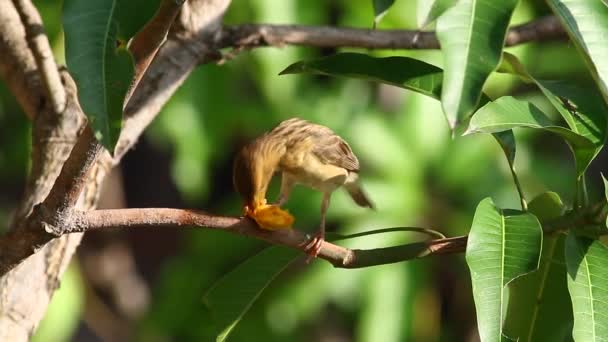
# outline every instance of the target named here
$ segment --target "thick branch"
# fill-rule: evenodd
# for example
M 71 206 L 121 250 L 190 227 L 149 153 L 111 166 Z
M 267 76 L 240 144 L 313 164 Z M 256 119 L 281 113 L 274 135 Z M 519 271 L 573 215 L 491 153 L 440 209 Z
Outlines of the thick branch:
M 273 46 L 296 45 L 330 48 L 341 47 L 376 49 L 439 49 L 439 43 L 434 32 L 426 32 L 414 30 L 377 30 L 357 28 L 321 26 L 287 25 L 255 24 L 240 25 L 224 27 L 217 39 L 217 48 L 250 48 L 262 46 Z M 563 39 L 567 37 L 558 20 L 551 15 L 526 24 L 512 27 L 507 34 L 506 41 L 507 46 L 517 45 L 533 41 L 541 41 Z
M 54 113 L 58 114 L 64 110 L 66 103 L 66 93 L 62 84 L 61 80 L 46 33 L 42 24 L 42 20 L 38 12 L 30 0 L 14 0 L 14 5 L 17 10 L 25 28 L 27 42 L 36 60 L 36 63 L 45 87 L 47 98 L 50 102 Z
M 31 119 L 35 118 L 42 105 L 44 98 L 44 94 L 36 68 L 35 60 L 31 52 L 28 47 L 25 29 L 21 22 L 19 15 L 11 0 L 0 0 L 0 75 L 4 80 L 12 94 L 14 95 L 27 116 Z
M 70 208 L 74 207 L 89 177 L 89 173 L 95 164 L 97 159 L 103 150 L 102 146 L 96 139 L 89 125 L 87 125 L 78 139 L 71 152 L 53 186 L 48 197 L 44 200 L 43 205 L 44 209 L 52 212 L 61 213 Z
M 285 246 L 306 252 L 306 248 L 310 241 L 309 237 L 297 230 L 292 229 L 275 231 L 264 230 L 257 227 L 255 223 L 246 218 L 241 218 L 211 215 L 203 212 L 191 210 L 162 208 L 145 208 L 143 209 L 123 209 L 101 210 L 74 213 L 70 223 L 66 223 L 65 233 L 74 232 L 83 232 L 95 229 L 120 228 L 145 228 L 166 227 L 183 228 L 194 227 L 221 230 L 264 240 L 272 244 Z M 437 255 L 464 252 L 466 245 L 466 236 L 452 238 L 440 239 L 411 243 L 398 246 L 363 250 L 346 248 L 326 241 L 322 244 L 318 257 L 328 261 L 337 267 L 346 268 L 359 268 L 398 262 L 431 255 Z

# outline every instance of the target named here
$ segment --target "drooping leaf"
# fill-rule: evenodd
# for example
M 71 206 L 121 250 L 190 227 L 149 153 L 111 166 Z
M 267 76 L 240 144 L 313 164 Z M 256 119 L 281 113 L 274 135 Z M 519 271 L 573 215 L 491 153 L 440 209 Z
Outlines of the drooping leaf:
M 568 0 L 547 0 L 548 5 L 559 19 L 578 49 L 583 53 L 589 69 L 600 89 L 606 102 L 608 102 L 608 6 L 600 1 Z
M 419 60 L 407 57 L 391 57 L 379 58 L 357 53 L 339 53 L 330 56 L 308 61 L 302 61 L 294 63 L 281 72 L 279 75 L 305 73 L 310 73 L 361 79 L 384 83 L 418 92 L 436 99 L 440 98 L 443 74 L 441 69 L 432 65 Z
M 275 246 L 265 249 L 238 266 L 219 280 L 204 296 L 203 300 L 210 310 L 218 332 L 216 341 L 224 341 L 267 286 L 271 283 L 274 278 L 293 262 L 300 253 L 294 250 L 283 247 Z
M 509 284 L 509 301 L 505 321 L 503 325 L 503 333 L 514 341 L 529 342 L 544 340 L 553 341 L 564 341 L 571 334 L 572 322 L 572 310 L 563 309 L 568 306 L 569 300 L 566 278 L 566 269 L 564 257 L 564 248 L 565 234 L 554 234 L 544 238 L 540 264 L 538 270 L 520 277 Z M 529 205 L 529 211 L 542 221 L 554 219 L 563 214 L 564 206 L 559 196 L 553 192 L 548 192 L 540 195 L 531 201 Z
M 450 126 L 454 128 L 459 122 L 469 117 L 477 107 L 484 83 L 490 74 L 498 67 L 510 18 L 517 4 L 517 0 L 494 1 L 490 0 L 462 0 L 446 11 L 439 19 L 437 25 L 437 36 L 441 46 L 445 62 L 444 87 L 442 94 L 442 105 Z
M 593 143 L 595 147 L 592 151 L 587 151 L 590 155 L 587 163 L 577 163 L 577 176 L 581 176 L 591 161 L 602 149 L 607 136 L 606 121 L 605 115 L 608 111 L 608 106 L 597 89 L 591 89 L 574 84 L 570 81 L 551 81 L 539 80 L 530 75 L 526 69 L 514 55 L 504 52 L 502 62 L 499 71 L 516 75 L 526 82 L 535 83 L 558 111 L 572 131 L 586 138 Z
M 377 25 L 388 11 L 388 9 L 392 6 L 395 1 L 396 0 L 372 0 L 372 2 L 374 10 L 374 20 L 373 27 L 375 28 Z
M 574 152 L 577 171 L 582 173 L 597 153 L 597 146 L 592 143 L 589 139 L 566 128 L 553 124 L 544 113 L 530 102 L 519 100 L 509 96 L 504 96 L 493 102 L 487 104 L 476 112 L 470 121 L 466 134 L 477 133 L 493 133 L 511 129 L 518 127 L 525 127 L 546 130 L 560 135 L 568 144 Z
M 418 0 L 417 5 L 417 24 L 420 29 L 424 28 L 429 25 L 440 17 L 444 12 L 455 4 L 457 0 Z
M 608 280 L 608 267 L 608 249 L 600 241 L 582 237 L 578 237 L 571 233 L 567 236 L 565 252 L 568 275 L 568 284 L 574 315 L 574 321 L 573 336 L 576 341 L 605 341 L 608 335 Z
M 553 81 L 539 80 L 532 76 L 515 56 L 504 51 L 502 63 L 499 68 L 499 72 L 511 73 L 520 77 L 523 81 L 535 83 L 543 93 L 547 97 L 567 123 L 569 128 L 575 132 L 586 137 L 595 144 L 601 145 L 606 138 L 606 118 L 604 114 L 608 111 L 608 105 L 604 102 L 601 94 L 598 90 L 580 86 L 570 81 Z
M 117 0 L 102 0 L 98 1 L 78 0 L 65 0 L 63 10 L 63 22 L 65 34 L 66 56 L 67 65 L 77 84 L 79 101 L 97 137 L 111 153 L 118 139 L 122 123 L 122 114 L 124 99 L 133 77 L 133 62 L 130 54 L 125 47 L 126 42 L 118 40 L 119 23 L 118 21 Z
M 542 90 L 552 103 L 558 110 L 566 122 L 569 128 L 574 132 L 585 137 L 596 146 L 596 154 L 599 153 L 606 139 L 606 114 L 608 111 L 608 107 L 597 90 L 580 86 L 571 82 L 565 81 L 538 81 L 542 86 Z
M 502 339 L 502 329 L 503 313 L 506 306 L 504 295 L 506 285 L 518 277 L 530 272 L 534 271 L 538 268 L 542 244 L 542 231 L 539 221 L 533 214 L 512 210 L 504 210 L 496 207 L 489 197 L 480 202 L 476 210 L 468 240 L 466 252 L 466 261 L 470 270 L 477 316 L 479 333 L 482 341 L 498 341 Z

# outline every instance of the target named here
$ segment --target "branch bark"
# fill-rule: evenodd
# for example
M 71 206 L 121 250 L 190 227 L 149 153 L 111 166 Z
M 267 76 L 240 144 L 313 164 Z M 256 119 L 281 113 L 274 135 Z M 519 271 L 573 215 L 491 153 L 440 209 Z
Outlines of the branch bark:
M 43 316 L 50 298 L 57 287 L 59 278 L 67 266 L 83 234 L 67 234 L 55 239 L 43 229 L 42 221 L 32 224 L 32 208 L 45 199 L 71 150 L 84 119 L 76 98 L 75 86 L 69 74 L 63 73 L 63 82 L 66 86 L 67 106 L 63 113 L 54 116 L 46 104 L 49 100 L 40 80 L 40 72 L 26 40 L 25 29 L 12 2 L 8 0 L 0 0 L 0 73 L 29 117 L 34 119 L 33 137 L 32 169 L 25 198 L 13 225 L 15 229 L 8 235 L 1 237 L 0 246 L 16 246 L 10 242 L 19 242 L 26 248 L 19 258 L 20 264 L 0 278 L 0 341 L 27 341 Z M 119 143 L 122 147 L 114 159 L 104 152 L 88 173 L 89 177 L 76 207 L 81 210 L 90 210 L 95 206 L 100 184 L 109 168 L 117 163 L 181 83 L 200 61 L 201 56 L 196 54 L 202 50 L 210 50 L 204 38 L 213 36 L 213 31 L 219 28 L 223 14 L 230 0 L 191 0 L 182 9 L 180 17 L 180 29 L 161 50 L 149 70 L 132 97 L 140 99 L 126 117 L 125 125 Z M 195 53 L 188 49 L 190 45 L 199 47 Z M 0 247 L 0 253 L 8 250 Z M 155 97 L 148 101 L 147 96 Z
M 306 248 L 310 241 L 310 237 L 295 229 L 289 229 L 273 231 L 260 229 L 251 219 L 212 215 L 199 211 L 183 209 L 161 208 L 142 208 L 140 209 L 122 209 L 100 210 L 73 213 L 69 221 L 64 223 L 64 233 L 86 232 L 90 230 L 116 228 L 127 229 L 169 227 L 178 229 L 192 227 L 219 230 L 263 240 L 276 245 L 280 245 L 306 252 Z M 328 261 L 336 267 L 345 268 L 360 268 L 398 262 L 433 255 L 460 253 L 466 249 L 466 236 L 452 238 L 438 239 L 412 243 L 397 246 L 362 250 L 343 247 L 327 241 L 323 241 L 318 257 Z
M 290 25 L 252 24 L 241 25 L 224 27 L 218 36 L 216 46 L 218 48 L 238 48 L 236 49 L 270 46 L 280 47 L 286 45 L 297 45 L 313 47 L 330 48 L 343 47 L 377 49 L 439 49 L 440 45 L 434 32 L 428 31 L 406 30 L 378 30 L 343 27 Z M 506 38 L 505 46 L 512 46 L 527 43 L 533 41 L 546 41 L 568 38 L 558 19 L 550 15 L 532 22 L 512 27 L 509 31 Z
M 33 54 L 46 91 L 46 97 L 50 102 L 54 113 L 61 113 L 65 109 L 66 101 L 66 95 L 54 58 L 53 54 L 42 23 L 42 19 L 33 4 L 30 0 L 15 0 L 14 5 L 18 12 L 26 32 L 26 38 L 30 49 Z

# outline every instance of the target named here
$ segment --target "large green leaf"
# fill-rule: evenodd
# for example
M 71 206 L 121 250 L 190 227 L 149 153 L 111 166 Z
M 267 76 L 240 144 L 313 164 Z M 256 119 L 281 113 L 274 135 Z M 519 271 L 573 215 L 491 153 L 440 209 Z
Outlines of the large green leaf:
M 388 10 L 393 4 L 395 0 L 372 0 L 372 2 L 374 10 L 374 28 L 375 28 L 382 18 L 388 11 Z
M 531 103 L 508 96 L 504 96 L 493 102 L 487 104 L 477 111 L 470 121 L 466 134 L 477 133 L 493 133 L 512 129 L 518 127 L 525 127 L 546 130 L 557 134 L 564 138 L 574 152 L 576 162 L 577 170 L 582 173 L 597 154 L 597 146 L 591 141 L 585 137 L 567 128 L 553 124 L 543 112 Z
M 362 79 L 389 84 L 418 92 L 436 99 L 440 98 L 443 74 L 441 69 L 432 65 L 419 60 L 407 57 L 391 57 L 379 58 L 357 53 L 340 53 L 314 60 L 297 62 L 287 67 L 279 75 L 303 73 L 310 73 Z
M 535 83 L 558 111 L 572 131 L 586 138 L 593 143 L 594 149 L 581 152 L 588 155 L 587 161 L 583 160 L 577 164 L 577 176 L 581 176 L 591 162 L 603 147 L 606 137 L 606 117 L 604 113 L 608 113 L 608 106 L 597 89 L 591 89 L 579 86 L 568 81 L 551 81 L 539 80 L 530 75 L 525 68 L 514 55 L 505 52 L 499 71 L 516 75 L 526 82 Z
M 133 63 L 130 53 L 126 50 L 124 42 L 120 43 L 118 39 L 119 23 L 117 19 L 118 15 L 118 7 L 117 0 L 101 0 L 97 1 L 83 0 L 65 0 L 63 11 L 63 22 L 65 34 L 66 60 L 69 69 L 77 84 L 79 101 L 93 128 L 96 136 L 111 153 L 118 139 L 122 123 L 122 114 L 124 99 L 133 77 Z
M 565 234 L 554 234 L 544 238 L 540 264 L 538 270 L 520 277 L 509 284 L 509 300 L 507 312 L 502 332 L 513 340 L 530 342 L 546 340 L 551 341 L 564 341 L 571 335 L 572 321 L 572 310 L 563 310 L 569 304 L 569 297 L 566 280 L 566 269 L 564 257 L 564 248 Z M 529 205 L 529 211 L 534 214 L 542 221 L 555 219 L 563 213 L 564 207 L 559 195 L 553 192 L 548 192 L 540 195 L 531 201 Z
M 498 341 L 502 339 L 501 328 L 504 310 L 506 306 L 504 295 L 506 285 L 516 278 L 527 273 L 534 271 L 538 268 L 542 245 L 542 230 L 539 221 L 533 214 L 512 210 L 504 210 L 496 207 L 489 197 L 480 202 L 476 210 L 468 240 L 466 252 L 466 261 L 471 272 L 474 299 L 477 312 L 478 327 L 481 341 Z
M 446 10 L 453 6 L 456 2 L 456 0 L 417 0 L 417 21 L 418 27 L 422 29 L 429 25 L 442 15 Z
M 588 67 L 602 92 L 604 98 L 608 103 L 608 6 L 601 1 L 587 0 L 547 0 L 548 4 L 559 19 L 574 42 L 579 50 L 583 52 L 588 65 Z
M 608 337 L 608 269 L 608 249 L 600 241 L 582 237 L 578 237 L 571 233 L 567 236 L 565 252 L 568 275 L 568 285 L 574 313 L 574 321 L 573 336 L 576 341 L 605 341 Z
M 224 341 L 265 288 L 271 283 L 273 279 L 295 260 L 300 253 L 295 250 L 277 246 L 273 246 L 265 249 L 238 266 L 219 280 L 214 285 L 204 296 L 203 300 L 210 310 L 216 327 L 218 331 L 217 341 Z
M 460 0 L 439 18 L 437 24 L 437 34 L 445 60 L 444 88 L 442 94 L 442 105 L 450 126 L 454 128 L 459 122 L 469 117 L 477 107 L 481 94 L 483 85 L 490 74 L 498 67 L 510 18 L 517 4 L 517 0 L 494 1 L 490 0 Z

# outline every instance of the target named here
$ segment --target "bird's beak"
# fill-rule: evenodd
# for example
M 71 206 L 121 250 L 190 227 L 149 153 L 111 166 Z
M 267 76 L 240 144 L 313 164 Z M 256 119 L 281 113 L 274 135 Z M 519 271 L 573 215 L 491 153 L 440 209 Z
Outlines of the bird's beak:
M 245 205 L 244 206 L 244 214 L 248 216 L 252 216 L 255 215 L 256 210 L 262 206 L 266 205 L 266 199 L 254 199 L 250 201 L 247 201 Z

